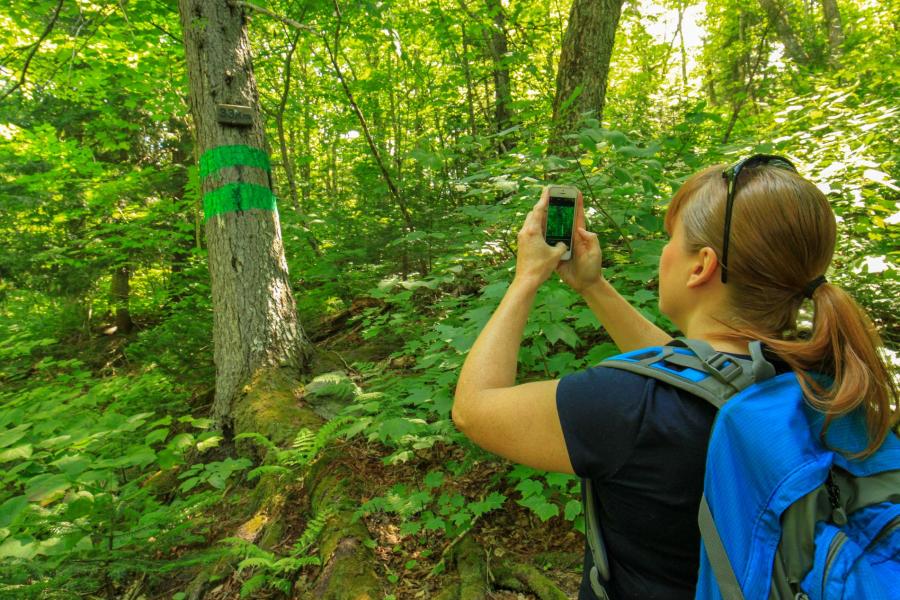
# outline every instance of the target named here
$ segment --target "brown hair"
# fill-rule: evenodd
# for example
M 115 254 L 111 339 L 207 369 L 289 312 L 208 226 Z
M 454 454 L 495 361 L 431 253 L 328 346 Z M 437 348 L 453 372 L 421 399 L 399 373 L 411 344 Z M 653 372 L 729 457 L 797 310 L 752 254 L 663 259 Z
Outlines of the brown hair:
M 862 407 L 865 413 L 870 443 L 857 457 L 868 456 L 881 445 L 897 421 L 898 389 L 880 353 L 881 339 L 871 320 L 850 296 L 834 284 L 824 283 L 813 291 L 814 313 L 811 335 L 806 339 L 798 332 L 797 319 L 807 285 L 825 272 L 831 262 L 836 238 L 835 216 L 825 196 L 814 184 L 795 173 L 772 165 L 762 165 L 742 170 L 736 183 L 730 234 L 727 283 L 729 306 L 724 322 L 734 333 L 724 336 L 734 340 L 759 339 L 795 371 L 808 402 L 826 414 L 826 429 L 833 419 Z M 716 165 L 691 176 L 674 195 L 666 216 L 666 228 L 671 232 L 675 219 L 680 217 L 689 251 L 695 252 L 710 246 L 720 258 L 723 242 L 727 181 L 721 176 L 725 165 Z M 820 373 L 833 377 L 833 384 L 826 389 L 809 374 Z

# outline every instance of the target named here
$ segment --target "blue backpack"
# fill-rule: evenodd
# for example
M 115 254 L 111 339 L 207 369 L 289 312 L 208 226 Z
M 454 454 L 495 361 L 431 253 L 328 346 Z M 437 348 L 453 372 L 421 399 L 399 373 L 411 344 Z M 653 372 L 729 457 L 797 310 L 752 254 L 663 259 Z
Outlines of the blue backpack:
M 865 424 L 858 412 L 833 419 L 822 442 L 824 415 L 807 405 L 794 372 L 776 375 L 774 367 L 764 358 L 760 342 L 750 344 L 751 360 L 738 359 L 718 352 L 705 342 L 680 338 L 671 345 L 628 352 L 604 361 L 601 366 L 618 368 L 656 378 L 711 402 L 719 409 L 709 440 L 703 494 L 698 519 L 702 540 L 696 600 L 900 600 L 900 439 L 892 433 L 875 453 L 860 461 L 846 458 L 869 445 Z M 587 538 L 594 564 L 590 574 L 592 590 L 602 600 L 609 598 L 604 585 L 609 579 L 609 567 L 594 506 L 595 493 L 589 479 L 583 480 Z

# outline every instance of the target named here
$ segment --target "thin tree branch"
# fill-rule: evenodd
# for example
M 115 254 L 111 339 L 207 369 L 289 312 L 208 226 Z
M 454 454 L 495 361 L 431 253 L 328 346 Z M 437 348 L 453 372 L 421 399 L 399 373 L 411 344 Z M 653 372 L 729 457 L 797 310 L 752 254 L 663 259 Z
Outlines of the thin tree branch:
M 54 27 L 60 13 L 64 0 L 59 0 L 48 24 L 39 38 L 34 44 L 26 59 L 22 69 L 21 75 L 18 82 L 5 91 L 0 97 L 0 103 L 16 90 L 24 84 L 27 72 L 31 62 L 43 41 L 46 39 Z
M 747 81 L 742 90 L 743 95 L 739 97 L 733 108 L 732 115 L 722 140 L 722 144 L 727 144 L 737 120 L 737 119 L 750 91 L 764 54 L 764 50 L 769 30 L 768 22 L 762 34 L 757 52 L 756 60 L 749 73 Z
M 322 35 L 317 30 L 307 25 L 290 18 L 278 14 L 270 10 L 242 0 L 230 0 L 227 4 L 232 7 L 241 7 L 265 14 L 285 24 L 295 28 L 308 31 L 316 35 Z

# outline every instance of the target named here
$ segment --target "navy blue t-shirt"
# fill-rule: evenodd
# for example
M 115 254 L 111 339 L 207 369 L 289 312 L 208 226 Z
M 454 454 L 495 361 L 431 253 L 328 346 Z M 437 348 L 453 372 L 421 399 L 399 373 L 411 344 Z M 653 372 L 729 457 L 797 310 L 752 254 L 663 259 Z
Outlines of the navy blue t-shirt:
M 694 598 L 699 566 L 700 533 L 696 521 L 703 484 L 707 444 L 716 409 L 705 401 L 657 380 L 622 370 L 598 366 L 562 378 L 557 389 L 557 407 L 571 463 L 576 475 L 592 480 L 598 499 L 596 509 L 609 558 L 611 580 L 607 588 L 612 600 L 690 600 Z M 588 577 L 592 563 L 590 552 L 585 544 L 584 574 L 578 600 L 595 600 Z

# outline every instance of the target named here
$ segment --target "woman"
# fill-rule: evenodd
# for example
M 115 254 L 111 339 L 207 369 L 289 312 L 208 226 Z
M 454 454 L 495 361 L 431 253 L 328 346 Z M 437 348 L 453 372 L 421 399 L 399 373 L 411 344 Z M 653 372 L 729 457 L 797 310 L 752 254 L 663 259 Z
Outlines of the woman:
M 716 410 L 704 401 L 649 377 L 599 366 L 555 380 L 516 385 L 517 356 L 522 334 L 537 289 L 555 270 L 566 283 L 579 292 L 622 352 L 669 343 L 671 336 L 642 317 L 603 277 L 598 238 L 586 230 L 582 198 L 577 199 L 573 259 L 560 263 L 565 245 L 549 246 L 542 240 L 548 202 L 546 189 L 521 228 L 515 276 L 500 305 L 476 341 L 463 366 L 456 391 L 452 417 L 458 428 L 481 447 L 518 463 L 592 479 L 599 496 L 597 509 L 609 555 L 611 579 L 608 587 L 612 600 L 694 598 L 700 542 L 696 518 L 702 489 L 706 446 Z M 870 454 L 883 443 L 896 419 L 897 390 L 876 348 L 882 344 L 870 321 L 849 296 L 823 278 L 835 248 L 835 218 L 824 195 L 782 158 L 759 154 L 725 169 L 716 165 L 693 175 L 675 194 L 664 221 L 669 238 L 659 261 L 659 308 L 686 337 L 708 341 L 718 351 L 746 357 L 750 340 L 761 340 L 779 372 L 796 371 L 812 405 L 833 416 L 859 407 L 866 412 Z M 804 339 L 796 334 L 797 311 L 806 296 L 815 303 L 812 335 Z M 595 600 L 587 577 L 592 563 L 587 550 L 579 600 Z M 801 374 L 809 370 L 831 375 L 834 386 L 826 391 Z

